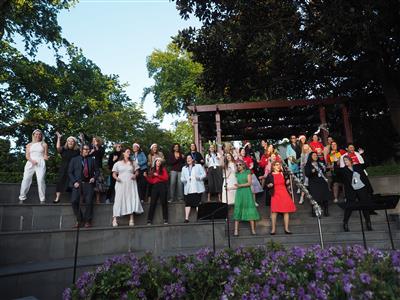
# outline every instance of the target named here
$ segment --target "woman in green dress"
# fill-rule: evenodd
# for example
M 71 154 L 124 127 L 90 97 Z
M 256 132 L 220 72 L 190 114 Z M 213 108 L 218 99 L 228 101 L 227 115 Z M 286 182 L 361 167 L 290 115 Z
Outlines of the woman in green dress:
M 255 205 L 251 189 L 252 181 L 252 173 L 248 170 L 244 161 L 239 160 L 237 163 L 237 169 L 238 171 L 236 175 L 238 183 L 235 186 L 237 190 L 235 198 L 234 214 L 235 226 L 234 232 L 234 236 L 238 236 L 239 228 L 239 221 L 249 221 L 250 223 L 252 236 L 256 234 L 255 227 L 255 221 L 259 220 L 260 216 Z

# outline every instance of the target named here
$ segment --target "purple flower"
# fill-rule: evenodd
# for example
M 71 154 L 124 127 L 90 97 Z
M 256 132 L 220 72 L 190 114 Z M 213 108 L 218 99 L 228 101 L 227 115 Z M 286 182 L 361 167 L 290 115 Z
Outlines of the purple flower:
M 346 264 L 349 268 L 353 268 L 355 265 L 355 263 L 353 259 L 348 259 L 346 260 Z
M 62 294 L 63 300 L 71 300 L 72 298 L 72 292 L 71 288 L 66 288 L 63 292 L 63 296 Z
M 323 277 L 323 272 L 321 270 L 317 270 L 315 273 L 316 279 L 322 279 Z
M 371 276 L 369 274 L 365 273 L 361 273 L 360 275 L 360 279 L 362 283 L 366 284 L 370 284 L 371 280 Z
M 239 275 L 240 275 L 241 271 L 240 268 L 236 267 L 235 266 L 233 270 L 234 274 Z
M 353 286 L 350 282 L 348 282 L 344 284 L 343 288 L 345 292 L 345 293 L 350 294 L 351 292 L 351 290 Z
M 373 292 L 368 290 L 369 291 L 365 291 L 364 294 L 365 298 L 368 299 L 373 299 Z

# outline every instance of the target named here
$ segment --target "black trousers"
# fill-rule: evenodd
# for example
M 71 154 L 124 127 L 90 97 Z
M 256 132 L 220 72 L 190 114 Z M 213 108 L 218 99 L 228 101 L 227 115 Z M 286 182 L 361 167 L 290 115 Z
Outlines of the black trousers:
M 139 175 L 137 178 L 138 192 L 140 200 L 147 200 L 146 198 L 147 182 L 144 176 L 143 177 L 143 173 L 147 171 L 148 170 L 139 170 Z
M 116 182 L 111 173 L 110 178 L 110 185 L 107 192 L 106 197 L 106 199 L 112 200 L 112 195 L 115 189 L 115 184 Z
M 154 215 L 155 210 L 158 200 L 159 199 L 160 199 L 162 207 L 162 211 L 164 222 L 168 222 L 168 212 L 167 191 L 167 183 L 159 183 L 152 185 L 151 192 L 151 199 L 149 211 L 148 216 L 148 222 L 152 222 Z
M 72 187 L 71 202 L 74 213 L 78 222 L 91 222 L 93 217 L 94 195 L 94 184 L 86 182 L 81 182 L 79 188 Z M 85 209 L 83 213 L 80 203 L 81 191 L 83 196 L 83 201 L 85 204 Z
M 367 202 L 367 203 L 371 201 L 371 196 L 369 192 L 368 191 L 367 187 L 363 187 L 362 189 L 356 190 L 355 191 L 357 200 L 364 203 Z M 345 210 L 344 214 L 344 218 L 343 222 L 346 223 L 348 223 L 348 221 L 352 213 L 352 210 L 346 209 Z M 370 214 L 368 210 L 363 210 L 362 212 L 367 223 L 371 223 L 370 216 Z M 353 199 L 347 198 L 348 199 L 346 200 L 351 202 L 355 200 Z

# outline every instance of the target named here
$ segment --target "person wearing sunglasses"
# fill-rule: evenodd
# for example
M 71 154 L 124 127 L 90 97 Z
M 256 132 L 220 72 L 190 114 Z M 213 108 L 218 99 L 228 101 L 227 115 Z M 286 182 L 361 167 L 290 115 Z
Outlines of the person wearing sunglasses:
M 234 215 L 234 236 L 239 236 L 239 221 L 249 221 L 251 229 L 251 235 L 257 235 L 255 230 L 256 226 L 256 221 L 260 219 L 260 216 L 255 205 L 251 188 L 252 184 L 252 174 L 246 165 L 244 161 L 237 161 L 237 171 L 236 175 L 237 179 L 235 186 L 237 190 L 235 198 Z

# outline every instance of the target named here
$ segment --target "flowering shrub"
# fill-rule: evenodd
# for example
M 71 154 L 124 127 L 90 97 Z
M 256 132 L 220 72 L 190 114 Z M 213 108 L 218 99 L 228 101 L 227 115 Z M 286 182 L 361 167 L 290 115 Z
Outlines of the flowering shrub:
M 349 299 L 400 299 L 400 251 L 385 252 L 374 249 L 364 250 L 362 246 L 332 247 L 324 250 L 317 246 L 306 248 L 294 247 L 288 250 L 274 244 L 267 247 L 228 249 L 220 251 L 214 255 L 209 249 L 203 249 L 192 255 L 179 255 L 167 258 L 153 258 L 149 253 L 140 259 L 131 254 L 118 256 L 108 260 L 93 272 L 83 273 L 74 286 L 64 290 L 63 299 L 222 299 Z

